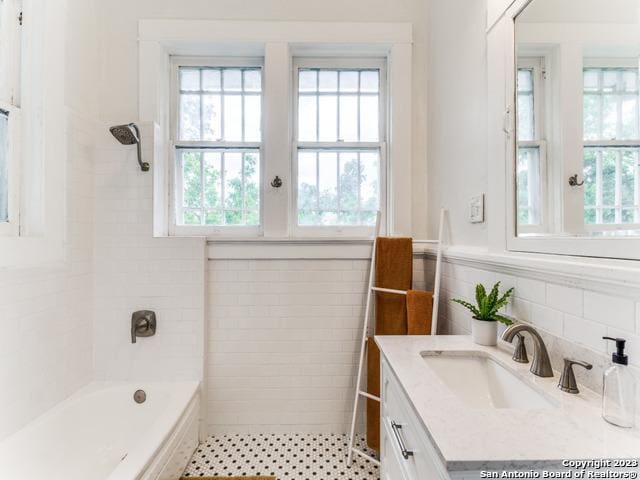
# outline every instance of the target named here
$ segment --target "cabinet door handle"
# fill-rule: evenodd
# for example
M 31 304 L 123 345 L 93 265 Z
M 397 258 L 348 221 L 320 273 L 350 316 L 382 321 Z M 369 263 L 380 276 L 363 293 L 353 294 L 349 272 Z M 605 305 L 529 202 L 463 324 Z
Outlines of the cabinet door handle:
M 391 424 L 392 429 L 397 442 L 400 448 L 402 455 L 404 459 L 408 459 L 409 457 L 414 455 L 414 452 L 406 449 L 399 430 L 401 430 L 402 426 L 394 421 L 392 421 Z

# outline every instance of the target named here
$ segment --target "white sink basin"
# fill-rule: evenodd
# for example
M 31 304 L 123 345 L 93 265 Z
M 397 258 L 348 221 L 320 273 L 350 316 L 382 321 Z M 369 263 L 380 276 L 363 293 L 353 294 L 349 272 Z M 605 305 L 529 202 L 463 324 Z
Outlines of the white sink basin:
M 541 409 L 554 407 L 552 403 L 514 374 L 487 355 L 480 352 L 426 352 L 422 354 L 426 364 L 450 390 L 471 408 L 478 409 Z

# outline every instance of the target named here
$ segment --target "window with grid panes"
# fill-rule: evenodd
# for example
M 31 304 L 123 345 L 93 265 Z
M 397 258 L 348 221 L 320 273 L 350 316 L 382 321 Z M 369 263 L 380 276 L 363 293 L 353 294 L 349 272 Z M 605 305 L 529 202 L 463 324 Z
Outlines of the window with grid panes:
M 227 67 L 223 66 L 185 66 L 178 67 L 178 83 L 177 128 L 175 178 L 175 217 L 177 226 L 259 226 L 261 217 L 261 172 L 262 70 L 260 66 Z
M 628 68 L 585 68 L 583 72 L 584 172 L 584 224 L 600 228 L 625 226 L 637 228 L 640 223 L 640 100 L 638 67 Z
M 337 68 L 314 68 L 313 61 L 302 61 L 297 63 L 296 76 L 297 125 L 295 143 L 295 162 L 294 169 L 297 173 L 296 217 L 298 226 L 305 227 L 319 226 L 324 227 L 341 226 L 348 227 L 373 226 L 381 206 L 383 184 L 382 177 L 382 167 L 384 152 L 385 125 L 383 112 L 384 86 L 384 70 L 382 66 L 359 68 L 350 66 Z
M 541 90 L 537 84 L 542 78 L 540 59 L 528 59 L 517 70 L 517 141 L 518 145 L 517 166 L 517 219 L 520 230 L 540 225 L 542 221 L 542 163 L 543 159 L 541 117 L 542 99 L 538 98 Z

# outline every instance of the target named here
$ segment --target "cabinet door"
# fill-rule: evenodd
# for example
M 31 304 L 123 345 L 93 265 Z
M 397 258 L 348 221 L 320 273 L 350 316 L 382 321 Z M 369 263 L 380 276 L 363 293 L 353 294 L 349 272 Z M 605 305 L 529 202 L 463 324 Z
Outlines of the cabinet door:
M 381 463 L 381 471 L 380 480 L 411 480 L 406 477 L 403 470 L 399 459 L 392 443 L 394 440 L 393 435 L 389 432 L 385 422 L 381 422 L 381 449 L 380 453 Z

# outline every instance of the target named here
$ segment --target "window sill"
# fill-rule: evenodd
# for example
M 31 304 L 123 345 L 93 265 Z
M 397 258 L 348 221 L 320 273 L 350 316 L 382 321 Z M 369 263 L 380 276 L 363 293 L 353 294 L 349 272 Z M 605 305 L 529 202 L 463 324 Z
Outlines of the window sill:
M 278 260 L 295 259 L 334 259 L 369 260 L 371 256 L 372 238 L 353 237 L 333 238 L 319 237 L 307 238 L 288 237 L 290 238 L 241 238 L 237 239 L 229 238 L 207 238 L 207 255 L 209 260 L 250 259 Z M 414 256 L 423 256 L 427 244 L 418 240 L 414 244 Z
M 209 260 L 230 259 L 368 259 L 371 255 L 372 238 L 298 238 L 294 237 L 284 238 L 207 238 L 207 253 Z

